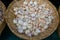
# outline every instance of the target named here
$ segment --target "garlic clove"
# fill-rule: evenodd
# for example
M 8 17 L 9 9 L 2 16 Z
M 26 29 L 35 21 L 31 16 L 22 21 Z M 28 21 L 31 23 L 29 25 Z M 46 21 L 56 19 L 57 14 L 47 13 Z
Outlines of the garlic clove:
M 23 3 L 24 5 L 28 5 L 28 4 L 25 0 Z
M 37 1 L 34 1 L 34 5 L 36 6 L 37 5 Z
M 22 29 L 22 26 L 17 26 L 17 29 Z
M 46 22 L 46 26 L 47 25 L 51 22 Z
M 29 24 L 26 22 L 23 23 L 24 27 L 25 26 Z
M 25 23 L 21 20 L 18 20 L 18 24 L 24 25 L 22 24 Z
M 25 33 L 26 34 L 30 33 L 30 30 L 26 30 Z
M 31 18 L 32 20 L 36 20 L 36 18 Z
M 30 29 L 32 28 L 32 25 L 28 25 L 27 28 Z
M 23 26 L 23 30 L 26 30 L 28 28 L 25 26 Z
M 35 32 L 34 33 L 33 31 L 33 35 L 36 36 L 39 34 Z
M 28 33 L 27 36 L 31 37 L 32 35 L 32 33 Z
M 54 17 L 52 16 L 47 17 L 50 19 L 54 19 Z
M 16 7 L 15 6 L 13 10 L 16 11 L 17 11 L 18 8 Z
M 44 14 L 49 14 L 49 12 L 48 11 L 44 11 Z
M 41 32 L 40 29 L 37 28 L 36 31 L 36 33 L 40 33 Z
M 19 34 L 20 33 L 21 33 L 25 32 L 21 29 L 18 29 Z
M 33 1 L 29 1 L 31 2 L 28 4 L 32 5 L 33 3 Z
M 35 17 L 35 14 L 31 14 L 32 17 Z
M 46 25 L 45 24 L 44 29 L 47 29 L 48 27 L 48 25 Z
M 13 13 L 16 15 L 19 13 L 17 12 Z
M 15 23 L 17 23 L 19 22 L 15 19 L 14 18 L 13 23 L 17 24 Z

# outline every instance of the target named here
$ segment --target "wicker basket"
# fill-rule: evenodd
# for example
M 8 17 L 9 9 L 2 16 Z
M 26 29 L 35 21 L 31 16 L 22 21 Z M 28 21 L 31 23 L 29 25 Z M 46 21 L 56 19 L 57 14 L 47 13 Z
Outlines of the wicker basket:
M 60 36 L 60 23 L 59 21 L 58 32 L 59 38 Z M 59 14 L 59 19 L 60 17 L 60 5 L 58 10 Z
M 38 3 L 42 3 L 45 2 L 50 5 L 50 6 L 53 10 L 54 11 L 53 14 L 54 18 L 55 16 L 55 20 L 54 21 L 46 31 L 41 33 L 37 36 L 33 37 L 29 37 L 24 34 L 22 34 L 18 33 L 16 29 L 16 26 L 13 22 L 14 17 L 15 19 L 15 15 L 12 13 L 14 13 L 12 9 L 14 8 L 12 7 L 17 7 L 21 4 L 23 4 L 21 3 L 25 0 L 16 1 L 16 0 L 12 2 L 9 6 L 5 14 L 5 16 L 4 16 L 7 23 L 10 29 L 15 35 L 24 39 L 31 40 L 38 40 L 43 39 L 49 36 L 55 31 L 57 27 L 59 22 L 59 18 L 58 13 L 56 9 L 53 5 L 53 3 L 52 5 L 49 1 L 45 0 L 36 0 L 40 2 Z
M 2 31 L 3 31 L 5 24 L 4 17 L 3 15 L 3 20 L 4 21 L 0 22 L 0 36 Z M 2 9 L 4 14 L 6 8 L 5 8 L 4 4 L 0 1 L 0 6 Z

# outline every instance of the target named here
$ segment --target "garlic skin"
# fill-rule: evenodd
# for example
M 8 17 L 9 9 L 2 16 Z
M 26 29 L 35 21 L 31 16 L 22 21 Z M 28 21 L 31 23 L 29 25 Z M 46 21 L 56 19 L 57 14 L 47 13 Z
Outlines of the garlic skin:
M 20 20 L 19 19 L 18 24 L 22 24 L 21 25 L 24 23 L 22 22 L 24 21 Z
M 45 24 L 44 29 L 47 29 L 48 27 L 48 25 L 46 25 Z
M 48 4 L 45 3 L 38 5 L 38 2 L 37 1 L 33 1 L 31 0 L 30 2 L 24 1 L 23 4 L 24 7 L 22 7 L 22 6 L 18 8 L 18 7 L 15 8 L 14 6 L 14 9 L 13 9 L 15 13 L 13 13 L 17 16 L 16 17 L 13 21 L 14 25 L 15 23 L 17 27 L 17 31 L 20 33 L 23 33 L 30 37 L 32 36 L 36 36 L 42 32 L 43 32 L 49 27 L 49 23 L 50 25 L 53 19 L 54 19 L 53 15 L 50 15 L 53 13 L 52 9 L 48 8 L 46 8 L 46 5 Z

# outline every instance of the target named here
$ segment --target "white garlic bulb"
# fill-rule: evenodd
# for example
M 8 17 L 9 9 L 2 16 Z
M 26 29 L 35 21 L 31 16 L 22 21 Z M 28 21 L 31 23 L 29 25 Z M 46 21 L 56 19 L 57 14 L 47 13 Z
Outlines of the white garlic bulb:
M 31 0 L 30 2 L 31 6 L 33 3 Z
M 18 23 L 16 19 L 15 20 L 14 18 L 13 23 L 17 24 L 15 23 Z
M 37 1 L 34 1 L 34 5 L 36 6 L 37 5 Z
M 26 1 L 22 4 L 27 5 L 28 3 Z

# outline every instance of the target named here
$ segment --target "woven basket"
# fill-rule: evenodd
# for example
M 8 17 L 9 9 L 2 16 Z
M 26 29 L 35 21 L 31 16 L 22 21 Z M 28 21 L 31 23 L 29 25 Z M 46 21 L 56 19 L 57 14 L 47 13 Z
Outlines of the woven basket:
M 41 33 L 37 36 L 33 37 L 29 37 L 24 34 L 20 34 L 18 31 L 17 33 L 16 26 L 13 22 L 13 20 L 15 17 L 13 9 L 12 11 L 13 7 L 17 7 L 21 4 L 23 4 L 21 3 L 25 0 L 19 0 L 21 1 L 17 0 L 16 2 L 16 0 L 12 2 L 9 6 L 5 14 L 5 16 L 4 16 L 7 23 L 10 29 L 15 35 L 24 39 L 31 40 L 38 40 L 43 39 L 49 36 L 55 31 L 57 27 L 59 22 L 59 18 L 58 13 L 56 9 L 53 5 L 53 4 L 46 0 L 36 0 L 40 2 L 38 3 L 42 3 L 45 2 L 50 5 L 50 6 L 53 10 L 53 12 L 54 10 L 53 15 L 55 18 L 53 21 L 53 22 L 50 26 L 46 31 Z
M 59 38 L 60 36 L 60 23 L 59 21 L 58 32 Z M 59 14 L 59 19 L 60 17 L 60 5 L 58 10 Z
M 0 36 L 2 31 L 3 31 L 5 24 L 4 17 L 3 15 L 3 20 L 4 21 L 0 22 Z M 2 9 L 4 14 L 6 8 L 5 8 L 4 4 L 0 1 L 0 6 Z

